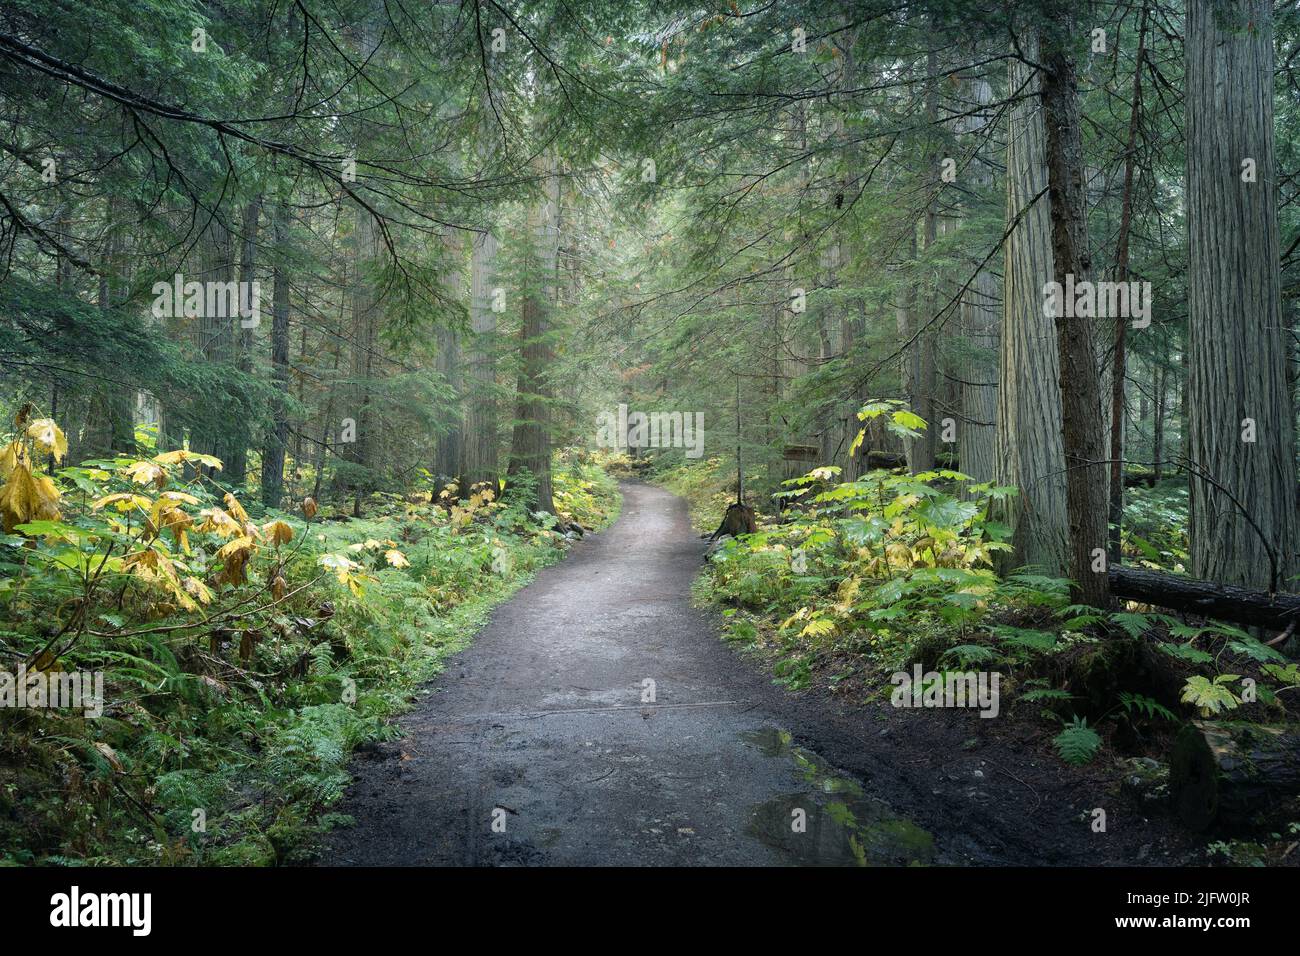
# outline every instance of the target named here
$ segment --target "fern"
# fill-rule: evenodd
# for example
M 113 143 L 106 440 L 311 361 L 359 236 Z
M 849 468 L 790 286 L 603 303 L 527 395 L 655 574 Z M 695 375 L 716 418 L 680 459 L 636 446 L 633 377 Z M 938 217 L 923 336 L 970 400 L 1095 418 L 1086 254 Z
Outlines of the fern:
M 1002 644 L 1020 649 L 1044 653 L 1049 652 L 1054 649 L 1058 639 L 1056 634 L 1044 631 L 1006 626 L 999 626 L 994 629 Z
M 1266 645 L 1255 638 L 1247 635 L 1237 640 L 1228 641 L 1228 648 L 1238 654 L 1248 657 L 1254 661 L 1261 663 L 1269 662 L 1282 664 L 1286 663 L 1286 657 L 1273 648 Z
M 1262 669 L 1267 674 L 1289 685 L 1300 685 L 1300 666 L 1295 663 L 1290 663 L 1284 667 L 1276 664 L 1265 664 Z
M 1035 688 L 1020 695 L 1018 700 L 1032 703 L 1045 700 L 1070 700 L 1075 697 L 1066 690 L 1054 688 Z
M 1127 613 L 1116 613 L 1111 615 L 1111 621 L 1118 625 L 1132 638 L 1138 638 L 1152 626 L 1152 620 L 1145 614 Z
M 1119 695 L 1120 704 L 1130 716 L 1136 713 L 1143 715 L 1149 719 L 1163 719 L 1173 721 L 1177 719 L 1176 715 L 1158 702 L 1143 695 L 1122 691 Z
M 1066 763 L 1077 766 L 1089 763 L 1100 749 L 1103 741 L 1093 728 L 1088 726 L 1086 718 L 1075 716 L 1071 724 L 1067 725 L 1063 731 L 1054 738 L 1053 742 L 1061 759 Z
M 1191 664 L 1206 664 L 1213 662 L 1213 657 L 1206 652 L 1194 647 L 1190 644 L 1181 644 L 1159 643 L 1155 645 L 1165 654 Z
M 952 647 L 943 653 L 943 657 L 953 657 L 961 667 L 967 668 L 974 664 L 995 660 L 997 655 L 990 648 L 980 645 L 964 644 Z

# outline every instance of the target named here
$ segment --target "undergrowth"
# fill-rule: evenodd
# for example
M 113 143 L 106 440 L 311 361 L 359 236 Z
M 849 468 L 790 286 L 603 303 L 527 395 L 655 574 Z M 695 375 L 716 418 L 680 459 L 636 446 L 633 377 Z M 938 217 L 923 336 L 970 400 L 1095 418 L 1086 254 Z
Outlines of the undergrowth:
M 1048 722 L 1057 756 L 1073 765 L 1090 762 L 1108 745 L 1116 752 L 1163 754 L 1167 740 L 1184 720 L 1228 714 L 1258 721 L 1277 720 L 1300 685 L 1296 664 L 1239 627 L 1184 619 L 1131 605 L 1110 613 L 1070 603 L 1068 581 L 1023 568 L 996 574 L 994 556 L 1009 553 L 1010 530 L 995 519 L 1016 489 L 976 482 L 956 471 L 939 469 L 915 475 L 879 469 L 852 481 L 840 480 L 839 469 L 826 466 L 784 483 L 785 508 L 760 509 L 759 532 L 725 540 L 713 550 L 696 588 L 697 597 L 723 607 L 723 639 L 766 658 L 776 682 L 796 690 L 818 685 L 866 702 L 891 698 L 893 676 L 919 664 L 926 673 L 998 672 L 1003 711 Z M 1134 520 L 1125 541 L 1127 559 L 1178 571 L 1186 555 L 1185 496 L 1163 486 L 1130 494 Z M 711 531 L 734 494 L 733 478 L 717 460 L 673 465 L 660 473 L 660 483 L 689 500 L 696 528 Z M 859 418 L 881 418 L 890 431 L 909 437 L 926 425 L 894 401 L 867 404 Z
M 364 520 L 329 513 L 308 498 L 294 514 L 246 507 L 219 483 L 220 461 L 183 451 L 57 467 L 66 445 L 54 422 L 20 420 L 18 432 L 0 443 L 0 513 L 6 522 L 0 544 L 0 663 L 12 695 L 20 673 L 34 687 L 76 675 L 101 675 L 103 700 L 74 708 L 0 706 L 0 864 L 275 864 L 300 860 L 314 835 L 343 821 L 328 811 L 350 781 L 346 765 L 354 747 L 396 734 L 389 718 L 403 710 L 449 655 L 465 646 L 490 609 L 564 552 L 573 524 L 601 528 L 617 513 L 617 487 L 590 455 L 562 453 L 554 477 L 558 516 L 530 511 L 491 487 L 370 497 Z

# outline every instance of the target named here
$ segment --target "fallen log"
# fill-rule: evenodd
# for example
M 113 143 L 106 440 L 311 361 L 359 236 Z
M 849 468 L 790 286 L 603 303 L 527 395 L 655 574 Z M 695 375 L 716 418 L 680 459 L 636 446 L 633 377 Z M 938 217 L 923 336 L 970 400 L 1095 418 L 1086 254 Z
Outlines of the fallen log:
M 1109 568 L 1110 590 L 1119 597 L 1216 619 L 1280 630 L 1300 620 L 1300 594 L 1279 592 L 1271 594 L 1266 591 L 1198 580 L 1174 574 L 1122 566 Z
M 873 450 L 866 452 L 866 463 L 868 469 L 887 469 L 905 467 L 907 463 L 905 454 L 882 451 Z
M 1183 729 L 1176 738 L 1170 761 L 1170 795 L 1176 814 L 1188 828 L 1201 832 L 1212 825 L 1241 832 L 1259 830 L 1287 823 L 1300 814 L 1300 728 L 1266 726 L 1246 723 L 1194 721 Z

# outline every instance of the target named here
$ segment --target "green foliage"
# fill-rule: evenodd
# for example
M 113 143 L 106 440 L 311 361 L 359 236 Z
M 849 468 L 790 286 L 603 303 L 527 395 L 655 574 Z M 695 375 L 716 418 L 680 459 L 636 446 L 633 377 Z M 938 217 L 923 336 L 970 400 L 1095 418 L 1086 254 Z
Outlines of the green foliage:
M 1189 558 L 1187 485 L 1185 481 L 1173 481 L 1150 488 L 1142 486 L 1126 489 L 1122 543 L 1126 558 L 1145 566 L 1180 572 L 1185 571 Z
M 97 720 L 66 710 L 0 709 L 0 860 L 178 864 L 265 864 L 297 860 L 348 782 L 347 760 L 356 745 L 393 736 L 387 718 L 405 708 L 421 682 L 438 673 L 446 655 L 462 647 L 489 607 L 563 553 L 564 537 L 544 522 L 480 489 L 465 500 L 375 495 L 365 519 L 321 522 L 311 502 L 299 516 L 272 510 L 253 523 L 238 500 L 197 472 L 184 476 L 202 457 L 180 450 L 143 458 L 88 462 L 55 472 L 57 517 L 24 522 L 0 542 L 0 649 L 6 659 L 44 670 L 99 671 L 104 675 L 105 713 Z M 555 478 L 575 519 L 602 526 L 617 505 L 617 488 L 592 462 L 561 460 Z M 191 829 L 195 807 L 205 811 L 206 831 Z
M 1135 613 L 1115 613 L 1110 616 L 1111 621 L 1120 626 L 1130 637 L 1135 639 L 1141 637 L 1152 625 L 1151 618 L 1147 615 Z
M 1052 631 L 998 623 L 1000 615 L 1043 608 L 1055 610 L 1066 604 L 1069 582 L 1024 571 L 999 578 L 993 570 L 993 556 L 1008 549 L 1006 528 L 988 517 L 991 506 L 1015 493 L 1013 489 L 975 482 L 959 472 L 944 468 L 915 475 L 879 470 L 845 481 L 837 468 L 819 468 L 783 483 L 784 513 L 781 521 L 760 521 L 758 532 L 739 540 L 725 539 L 707 565 L 705 590 L 710 598 L 777 625 L 769 631 L 732 624 L 727 638 L 776 653 L 779 681 L 801 685 L 811 678 L 807 670 L 846 653 L 865 656 L 870 666 L 852 672 L 885 676 L 917 659 L 917 654 L 963 668 L 982 667 L 1056 653 L 1061 637 Z M 697 527 L 712 529 L 734 493 L 720 460 L 674 465 L 660 477 L 673 490 L 688 496 Z M 880 418 L 908 433 L 923 426 L 898 401 L 867 403 L 861 416 L 864 421 Z
M 1071 722 L 1052 740 L 1062 761 L 1074 765 L 1082 765 L 1090 762 L 1101 748 L 1102 740 L 1093 728 L 1089 727 L 1086 718 L 1075 716 Z
M 987 507 L 1003 490 L 975 484 L 957 472 L 942 470 L 915 476 L 875 472 L 855 481 L 835 482 L 833 472 L 823 469 L 785 483 L 794 501 L 793 519 L 779 526 L 764 526 L 743 541 L 728 540 L 711 562 L 711 585 L 720 597 L 741 606 L 786 618 L 781 631 L 813 647 L 845 635 L 875 645 L 883 658 L 898 658 L 925 629 L 969 625 L 979 620 L 1001 593 L 990 564 L 993 553 L 1006 548 L 999 531 L 987 523 Z M 973 498 L 959 497 L 953 492 L 962 484 Z
M 1130 692 L 1120 692 L 1119 697 L 1120 705 L 1130 717 L 1140 716 L 1150 720 L 1155 719 L 1174 721 L 1178 719 L 1174 713 L 1153 699 L 1143 695 Z
M 944 658 L 951 658 L 960 669 L 969 669 L 977 665 L 989 663 L 997 659 L 996 653 L 988 647 L 983 645 L 963 644 L 948 648 L 944 653 Z
M 1190 664 L 1208 664 L 1213 662 L 1213 656 L 1206 652 L 1189 644 L 1174 644 L 1161 642 L 1156 645 L 1162 652 Z
M 1223 674 L 1211 679 L 1197 674 L 1187 679 L 1181 697 L 1182 702 L 1191 704 L 1197 708 L 1203 717 L 1213 717 L 1222 712 L 1234 710 L 1241 704 L 1241 700 L 1228 685 L 1239 678 L 1239 675 Z

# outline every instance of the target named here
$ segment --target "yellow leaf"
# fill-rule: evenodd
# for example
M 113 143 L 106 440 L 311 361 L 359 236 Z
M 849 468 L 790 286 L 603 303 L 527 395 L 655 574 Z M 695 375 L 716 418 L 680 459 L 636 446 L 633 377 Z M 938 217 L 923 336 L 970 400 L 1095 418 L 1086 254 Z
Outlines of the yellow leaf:
M 273 581 L 271 589 L 274 601 L 282 601 L 286 592 L 287 583 L 283 577 L 278 575 Z
M 311 497 L 306 497 L 302 503 L 302 509 L 306 518 L 309 520 L 315 517 L 318 511 L 318 507 L 316 501 Z
M 37 520 L 58 520 L 61 516 L 57 506 L 59 492 L 48 477 L 36 478 L 26 464 L 18 464 L 14 468 L 3 488 L 0 488 L 0 519 L 5 533 L 11 533 L 15 526 Z
M 148 510 L 152 508 L 154 504 L 152 500 L 146 497 L 130 493 L 115 493 L 99 499 L 92 503 L 92 510 L 96 511 L 109 504 L 113 504 L 119 513 L 126 513 L 134 509 Z
M 251 553 L 251 548 L 244 548 L 235 551 L 225 557 L 222 573 L 218 577 L 219 582 L 234 585 L 242 584 L 246 582 L 245 566 Z
M 791 615 L 780 624 L 779 628 L 783 630 L 790 626 L 794 621 L 804 619 L 807 615 L 808 611 L 808 607 L 802 607 L 797 611 Z
M 889 559 L 905 565 L 911 562 L 912 558 L 912 551 L 907 545 L 901 542 L 892 542 L 886 546 L 885 551 Z
M 46 451 L 53 456 L 56 462 L 60 462 L 67 453 L 67 440 L 63 432 L 52 419 L 41 419 L 33 422 L 27 427 L 27 435 Z
M 186 462 L 194 462 L 221 471 L 223 467 L 221 460 L 211 455 L 201 454 L 182 449 L 156 455 L 153 460 L 159 464 L 168 466 Z
M 281 520 L 275 520 L 263 526 L 263 532 L 274 546 L 278 547 L 289 542 L 293 536 L 293 530 L 287 523 Z
M 24 459 L 23 448 L 21 441 L 12 441 L 0 452 L 0 479 L 7 479 L 19 462 Z
M 825 618 L 821 618 L 810 621 L 800 633 L 800 636 L 819 636 L 831 633 L 835 630 L 835 625 L 833 621 Z
M 167 478 L 165 470 L 155 463 L 148 461 L 137 461 L 123 469 L 123 473 L 137 484 L 142 485 L 153 483 L 161 488 L 166 482 Z
M 203 605 L 210 604 L 212 599 L 212 592 L 199 578 L 191 576 L 185 579 L 184 584 L 184 588 L 187 593 L 198 600 Z
M 385 558 L 390 565 L 397 568 L 407 567 L 411 566 L 409 560 L 399 551 L 394 548 L 385 552 Z
M 849 455 L 850 457 L 854 456 L 865 439 L 865 429 L 859 431 L 851 444 L 849 451 Z
M 198 530 L 203 533 L 214 532 L 227 538 L 233 535 L 239 535 L 243 533 L 243 529 L 221 508 L 214 507 L 209 509 L 204 509 L 199 513 L 206 519 Z
M 254 545 L 253 539 L 248 536 L 242 536 L 226 543 L 217 553 L 217 557 L 221 559 L 226 559 L 236 554 L 241 551 L 251 551 Z
M 847 578 L 844 580 L 840 581 L 839 593 L 841 602 L 846 605 L 853 604 L 854 598 L 858 597 L 858 589 L 863 583 L 856 578 Z
M 176 491 L 167 491 L 162 493 L 159 498 L 178 503 L 184 503 L 193 505 L 199 503 L 199 499 L 189 494 Z
M 232 493 L 227 492 L 223 499 L 229 513 L 232 517 L 242 525 L 246 525 L 249 521 L 249 517 Z

